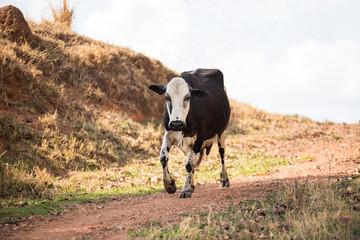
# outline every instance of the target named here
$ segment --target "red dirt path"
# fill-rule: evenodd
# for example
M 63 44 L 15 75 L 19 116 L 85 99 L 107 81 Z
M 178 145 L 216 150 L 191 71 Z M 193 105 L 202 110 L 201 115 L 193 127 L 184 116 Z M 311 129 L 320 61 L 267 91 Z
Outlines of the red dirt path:
M 330 172 L 318 167 L 319 165 L 326 166 L 328 159 L 319 159 L 315 162 L 305 162 L 282 167 L 269 174 L 265 175 L 242 177 L 232 179 L 230 188 L 219 188 L 217 183 L 207 184 L 197 186 L 196 190 L 191 199 L 179 199 L 177 194 L 171 195 L 164 192 L 141 197 L 118 200 L 104 204 L 86 204 L 77 206 L 60 216 L 42 217 L 33 217 L 22 222 L 17 225 L 10 225 L 4 226 L 2 239 L 91 239 L 125 239 L 129 238 L 125 232 L 130 229 L 135 229 L 145 223 L 153 220 L 162 222 L 165 224 L 175 223 L 181 217 L 180 213 L 188 213 L 208 210 L 209 206 L 215 211 L 238 202 L 245 199 L 251 199 L 264 196 L 273 191 L 278 190 L 286 183 L 298 181 L 311 181 L 319 179 L 338 178 L 351 174 L 357 174 L 357 164 L 349 161 L 339 161 L 333 164 L 333 168 Z

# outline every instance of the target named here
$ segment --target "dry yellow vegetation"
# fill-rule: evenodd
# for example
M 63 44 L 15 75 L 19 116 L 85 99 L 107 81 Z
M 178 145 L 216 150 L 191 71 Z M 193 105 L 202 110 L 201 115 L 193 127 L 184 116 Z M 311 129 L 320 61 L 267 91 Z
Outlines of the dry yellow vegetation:
M 54 5 L 50 4 L 53 20 L 55 22 L 61 23 L 70 28 L 73 20 L 74 18 L 75 8 L 70 6 L 67 2 L 66 0 L 62 0 L 64 1 L 57 4 L 59 5 L 52 6 Z
M 177 74 L 164 66 L 158 61 L 124 48 L 101 42 L 79 35 L 60 23 L 44 21 L 39 24 L 29 21 L 33 36 L 25 41 L 15 42 L 2 34 L 0 38 L 0 151 L 1 198 L 47 195 L 51 186 L 49 178 L 59 176 L 66 177 L 68 170 L 81 169 L 96 169 L 113 164 L 121 166 L 140 154 L 154 155 L 154 134 L 150 132 L 152 126 L 139 123 L 161 117 L 163 105 L 161 100 L 148 91 L 147 86 L 153 83 L 164 83 Z M 46 181 L 37 181 L 40 175 L 49 179 Z

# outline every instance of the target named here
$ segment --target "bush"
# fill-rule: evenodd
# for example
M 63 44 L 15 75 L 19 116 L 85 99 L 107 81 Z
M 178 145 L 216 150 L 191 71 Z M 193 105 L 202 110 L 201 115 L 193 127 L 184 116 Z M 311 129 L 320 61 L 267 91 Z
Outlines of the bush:
M 54 7 L 51 3 L 50 6 L 54 22 L 62 23 L 63 24 L 70 28 L 71 28 L 72 21 L 74 18 L 75 7 L 70 7 L 67 2 L 66 0 L 63 0 L 62 4 L 60 3 L 55 6 Z

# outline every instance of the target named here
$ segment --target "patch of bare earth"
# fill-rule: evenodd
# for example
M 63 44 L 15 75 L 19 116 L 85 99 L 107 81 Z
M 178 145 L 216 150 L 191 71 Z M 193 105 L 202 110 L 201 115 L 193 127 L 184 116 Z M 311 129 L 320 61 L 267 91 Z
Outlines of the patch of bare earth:
M 73 207 L 59 216 L 43 217 L 33 216 L 14 225 L 1 225 L 0 239 L 7 239 L 128 239 L 127 231 L 144 227 L 145 223 L 152 221 L 161 222 L 165 225 L 174 224 L 181 218 L 181 213 L 191 213 L 199 211 L 208 211 L 210 206 L 213 211 L 218 211 L 246 199 L 262 198 L 272 192 L 281 190 L 284 185 L 293 182 L 320 181 L 334 181 L 354 174 L 358 174 L 360 161 L 360 124 L 348 124 L 314 123 L 314 126 L 304 129 L 294 126 L 285 132 L 270 132 L 261 135 L 245 135 L 228 141 L 235 147 L 243 147 L 254 146 L 264 148 L 268 152 L 288 158 L 294 157 L 310 156 L 306 162 L 299 162 L 277 168 L 267 174 L 247 176 L 231 176 L 231 186 L 227 188 L 219 188 L 217 183 L 198 185 L 191 199 L 179 199 L 177 194 L 171 195 L 164 192 L 135 198 L 120 199 L 104 204 L 86 204 Z

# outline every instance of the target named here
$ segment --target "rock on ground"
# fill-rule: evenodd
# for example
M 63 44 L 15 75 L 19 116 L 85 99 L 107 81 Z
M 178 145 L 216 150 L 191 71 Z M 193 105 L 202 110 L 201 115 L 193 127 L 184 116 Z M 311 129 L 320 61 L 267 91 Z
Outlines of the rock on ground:
M 7 5 L 7 6 L 0 8 L 0 28 L 2 33 L 6 35 L 13 41 L 21 41 L 25 39 L 29 39 L 32 35 L 32 33 L 29 26 L 24 17 L 21 11 L 17 8 L 11 5 Z

